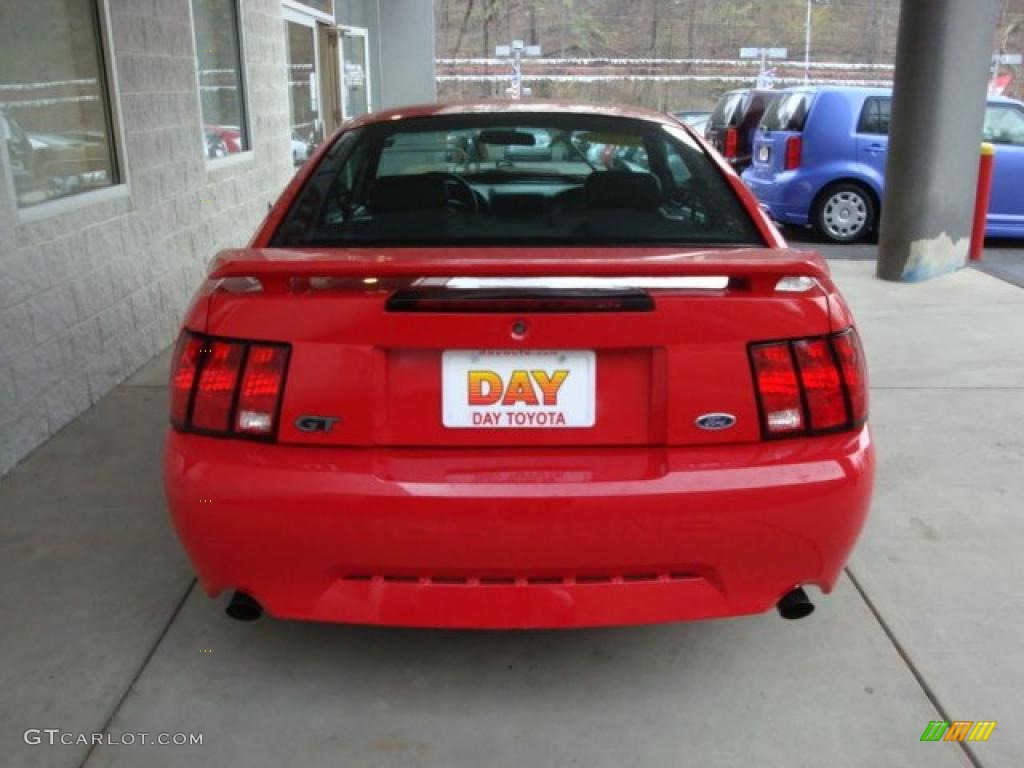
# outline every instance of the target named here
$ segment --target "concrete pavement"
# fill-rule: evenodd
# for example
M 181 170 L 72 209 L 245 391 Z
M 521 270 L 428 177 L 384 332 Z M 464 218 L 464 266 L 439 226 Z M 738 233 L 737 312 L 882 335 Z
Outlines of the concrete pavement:
M 167 520 L 160 491 L 160 437 L 167 417 L 165 388 L 121 386 L 46 443 L 0 482 L 0 696 L 0 765 L 21 768 L 81 765 L 84 748 L 27 746 L 21 736 L 28 727 L 90 732 L 100 729 L 146 661 L 194 580 Z
M 0 483 L 4 535 L 0 547 L 0 753 L 11 766 L 446 766 L 822 766 L 1017 766 L 1024 754 L 1024 671 L 1020 648 L 1024 616 L 1015 595 L 1021 576 L 1024 439 L 1017 434 L 1024 412 L 1024 291 L 971 269 L 915 286 L 872 280 L 873 263 L 835 261 L 832 267 L 861 324 L 871 368 L 873 422 L 880 454 L 877 496 L 867 530 L 841 584 L 810 619 L 789 624 L 772 615 L 716 622 L 575 632 L 471 633 L 380 629 L 278 622 L 238 625 L 196 589 L 164 513 L 157 460 L 165 419 L 165 354 L 28 458 Z M 203 732 L 202 746 L 56 746 L 24 744 L 25 728 L 91 732 Z M 920 743 L 925 724 L 935 719 L 996 720 L 1000 723 L 986 744 Z
M 871 521 L 848 567 L 950 720 L 999 720 L 1003 736 L 969 747 L 983 766 L 1018 766 L 1024 762 L 1024 685 L 1024 614 L 1019 597 L 1024 578 L 1024 518 L 1020 515 L 1024 489 L 1024 350 L 1024 290 L 971 269 L 915 286 L 872 280 L 873 263 L 832 262 L 834 272 L 857 317 L 869 357 L 872 391 L 872 417 L 879 453 L 879 470 Z

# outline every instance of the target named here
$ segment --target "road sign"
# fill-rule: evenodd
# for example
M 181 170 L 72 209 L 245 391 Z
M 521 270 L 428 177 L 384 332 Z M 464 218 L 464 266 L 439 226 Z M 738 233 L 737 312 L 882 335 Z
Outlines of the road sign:
M 770 58 L 777 59 L 783 59 L 788 57 L 788 49 L 775 47 L 768 48 L 748 47 L 742 47 L 740 50 L 740 57 L 746 59 Z
M 505 92 L 513 99 L 518 99 L 525 95 L 530 95 L 530 89 L 522 85 L 522 78 L 521 61 L 523 56 L 532 57 L 541 57 L 541 47 L 537 45 L 525 45 L 523 40 L 513 40 L 510 45 L 499 45 L 495 47 L 495 57 L 500 58 L 512 58 L 511 83 Z
M 1021 65 L 1024 61 L 1024 55 L 1020 54 L 999 54 L 993 56 L 994 63 L 1005 65 Z

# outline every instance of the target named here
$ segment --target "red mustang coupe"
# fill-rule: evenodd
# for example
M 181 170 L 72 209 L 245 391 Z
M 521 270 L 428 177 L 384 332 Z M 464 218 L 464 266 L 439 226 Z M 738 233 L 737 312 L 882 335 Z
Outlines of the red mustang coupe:
M 228 614 L 390 625 L 493 628 L 572 627 L 673 621 L 756 613 L 775 607 L 788 619 L 811 612 L 804 584 L 831 591 L 866 519 L 875 458 L 868 428 L 865 361 L 850 313 L 820 256 L 789 250 L 737 177 L 701 139 L 671 117 L 638 109 L 521 102 L 435 105 L 364 116 L 325 143 L 284 192 L 248 247 L 219 253 L 186 316 L 173 363 L 164 481 L 173 522 L 208 595 L 233 590 Z M 591 148 L 609 148 L 611 165 L 595 163 Z

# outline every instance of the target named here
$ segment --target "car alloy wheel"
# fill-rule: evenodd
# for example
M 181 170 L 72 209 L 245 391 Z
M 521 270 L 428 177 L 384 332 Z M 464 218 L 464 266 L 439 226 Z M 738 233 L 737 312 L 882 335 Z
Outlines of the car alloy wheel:
M 821 221 L 826 234 L 833 240 L 844 241 L 854 240 L 861 236 L 868 225 L 870 213 L 870 204 L 861 193 L 847 188 L 836 192 L 826 199 L 822 208 Z

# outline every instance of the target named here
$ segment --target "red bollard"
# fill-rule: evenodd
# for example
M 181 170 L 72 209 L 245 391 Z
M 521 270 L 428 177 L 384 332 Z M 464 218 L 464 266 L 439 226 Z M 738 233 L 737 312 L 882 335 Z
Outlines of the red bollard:
M 987 211 L 989 206 L 994 159 L 994 146 L 989 143 L 982 143 L 971 239 L 969 250 L 969 260 L 974 261 L 981 261 L 984 245 Z

